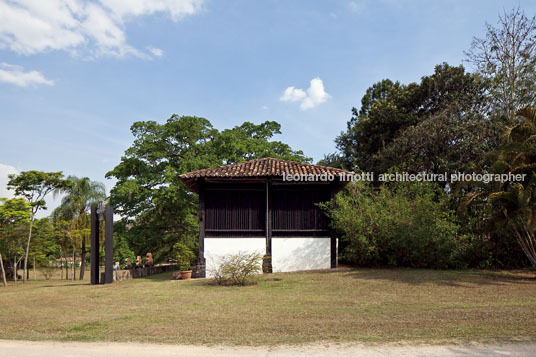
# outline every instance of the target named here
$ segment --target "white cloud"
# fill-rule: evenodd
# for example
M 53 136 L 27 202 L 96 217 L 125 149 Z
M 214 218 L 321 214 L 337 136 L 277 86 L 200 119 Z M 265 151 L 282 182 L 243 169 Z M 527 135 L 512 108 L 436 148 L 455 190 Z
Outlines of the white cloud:
M 279 99 L 282 101 L 288 101 L 293 102 L 303 100 L 307 95 L 302 89 L 298 89 L 292 86 L 290 87 L 289 87 L 285 90 L 283 96 Z
M 147 47 L 146 47 L 154 56 L 159 57 L 163 56 L 164 52 L 162 49 L 157 48 L 149 46 Z
M 8 175 L 11 174 L 17 174 L 20 172 L 14 167 L 9 165 L 1 164 L 0 162 L 0 198 L 11 198 L 15 197 L 13 191 L 7 189 L 7 184 L 9 180 Z
M 99 0 L 103 5 L 111 10 L 115 14 L 121 18 L 129 16 L 134 16 L 149 15 L 158 12 L 169 13 L 174 21 L 176 21 L 184 17 L 184 16 L 193 15 L 202 9 L 203 2 L 199 0 Z
M 157 13 L 167 14 L 175 21 L 198 12 L 202 9 L 203 0 L 103 0 L 97 1 L 79 0 L 2 0 L 0 4 L 0 48 L 8 49 L 20 54 L 29 55 L 46 51 L 61 50 L 69 52 L 73 54 L 88 53 L 93 56 L 110 55 L 121 56 L 132 54 L 141 57 L 159 56 L 149 50 L 150 54 L 136 49 L 128 44 L 125 33 L 126 23 L 134 17 L 150 15 Z
M 325 90 L 324 87 L 323 82 L 320 78 L 316 77 L 310 81 L 310 85 L 308 89 L 307 88 L 307 93 L 303 90 L 292 86 L 287 88 L 284 92 L 280 99 L 282 101 L 295 102 L 300 101 L 300 108 L 303 110 L 311 109 L 324 102 L 331 97 Z
M 50 86 L 54 85 L 54 82 L 45 78 L 40 72 L 34 71 L 24 72 L 23 68 L 19 66 L 10 65 L 6 63 L 0 63 L 0 82 L 13 84 L 22 87 L 33 86 L 41 84 L 50 85 Z
M 365 5 L 364 1 L 360 0 L 362 1 L 356 0 L 358 1 L 350 1 L 348 4 L 348 6 L 352 12 L 356 13 L 360 13 L 365 7 Z

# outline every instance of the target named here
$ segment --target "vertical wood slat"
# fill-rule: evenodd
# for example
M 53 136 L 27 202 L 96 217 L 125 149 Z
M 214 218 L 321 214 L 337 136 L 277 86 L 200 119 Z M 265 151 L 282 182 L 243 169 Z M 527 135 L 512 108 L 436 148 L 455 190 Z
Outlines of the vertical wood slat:
M 330 247 L 331 253 L 330 251 L 331 268 L 337 268 L 338 264 L 338 263 L 337 240 L 336 235 L 334 230 L 330 227 L 329 229 L 330 235 Z M 330 199 L 334 201 L 336 192 L 335 188 L 332 188 L 330 192 Z
M 109 284 L 113 283 L 113 210 L 111 206 L 106 206 L 105 211 L 105 274 L 104 283 Z
M 204 181 L 201 179 L 199 183 L 199 208 L 198 212 L 199 230 L 199 256 L 200 264 L 204 264 L 205 259 L 204 254 L 205 225 L 206 224 L 205 213 L 206 213 L 205 206 L 205 196 L 206 194 Z
M 266 218 L 265 222 L 266 244 L 266 251 L 264 259 L 266 259 L 263 263 L 263 272 L 272 273 L 272 192 L 271 181 L 267 178 L 265 189 L 266 194 L 265 199 L 265 212 Z
M 90 284 L 93 285 L 99 284 L 100 275 L 99 268 L 99 222 L 97 214 L 97 206 L 93 205 L 90 211 L 90 225 L 91 223 L 90 232 L 90 245 L 91 243 L 90 252 Z

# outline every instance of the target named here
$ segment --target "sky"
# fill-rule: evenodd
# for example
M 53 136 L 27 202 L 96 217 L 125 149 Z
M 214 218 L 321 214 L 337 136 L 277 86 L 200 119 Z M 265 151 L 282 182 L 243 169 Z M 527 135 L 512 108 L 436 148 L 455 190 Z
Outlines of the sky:
M 116 165 L 133 140 L 129 129 L 133 122 L 152 120 L 162 123 L 173 114 L 206 117 L 219 131 L 249 121 L 258 123 L 273 119 L 282 125 L 282 134 L 275 137 L 316 160 L 335 150 L 334 138 L 345 129 L 353 107 L 358 107 L 367 87 L 385 78 L 410 83 L 432 73 L 435 65 L 446 62 L 452 65 L 461 65 L 473 37 L 484 37 L 486 23 L 495 24 L 500 13 L 519 5 L 530 17 L 536 13 L 536 2 L 501 0 L 342 0 L 328 1 L 286 0 L 243 1 L 225 0 L 0 0 L 0 197 L 13 197 L 6 187 L 8 174 L 28 170 L 57 171 L 102 182 L 110 189 L 114 183 L 103 176 Z M 39 214 L 45 217 L 58 202 L 49 202 L 49 211 Z

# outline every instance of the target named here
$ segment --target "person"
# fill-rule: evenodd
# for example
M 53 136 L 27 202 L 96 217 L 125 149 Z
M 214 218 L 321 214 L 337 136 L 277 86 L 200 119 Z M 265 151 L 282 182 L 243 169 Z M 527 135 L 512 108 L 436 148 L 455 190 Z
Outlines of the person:
M 113 269 L 116 271 L 120 270 L 120 267 L 119 262 L 115 262 Z

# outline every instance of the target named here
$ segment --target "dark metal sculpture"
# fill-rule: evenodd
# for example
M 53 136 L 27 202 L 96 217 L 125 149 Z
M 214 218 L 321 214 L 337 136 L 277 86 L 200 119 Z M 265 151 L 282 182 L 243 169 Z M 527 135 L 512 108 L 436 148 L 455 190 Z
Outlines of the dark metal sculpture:
M 113 282 L 113 211 L 112 207 L 106 207 L 101 203 L 97 206 L 91 206 L 91 232 L 90 232 L 91 248 L 90 254 L 91 260 L 91 270 L 90 274 L 91 280 L 91 285 L 100 284 L 100 275 L 99 271 L 100 267 L 100 247 L 99 243 L 100 231 L 100 226 L 99 221 L 105 220 L 105 267 L 104 280 L 102 283 L 108 284 Z

